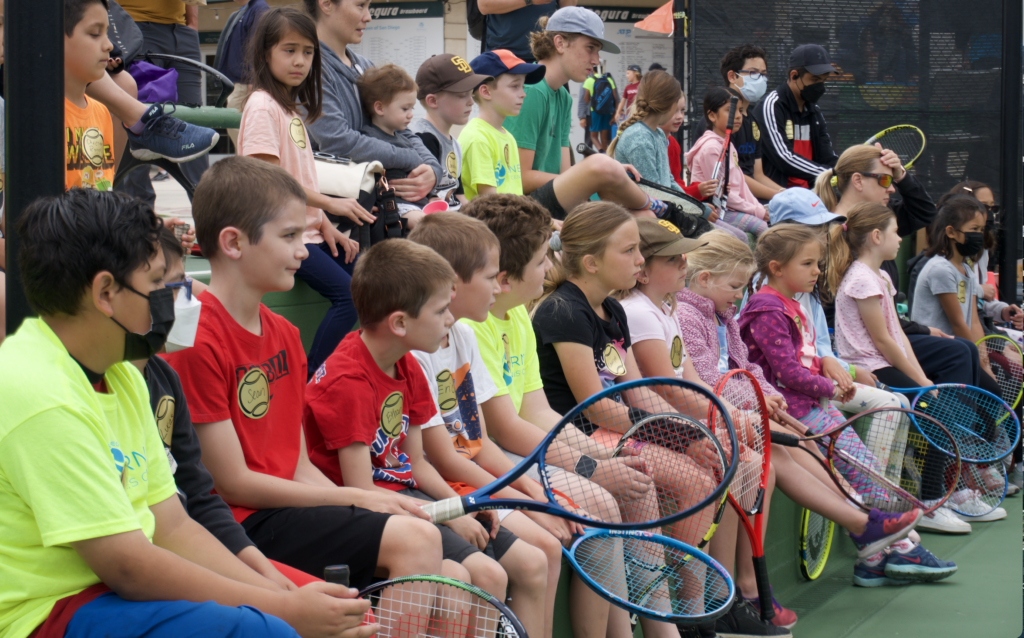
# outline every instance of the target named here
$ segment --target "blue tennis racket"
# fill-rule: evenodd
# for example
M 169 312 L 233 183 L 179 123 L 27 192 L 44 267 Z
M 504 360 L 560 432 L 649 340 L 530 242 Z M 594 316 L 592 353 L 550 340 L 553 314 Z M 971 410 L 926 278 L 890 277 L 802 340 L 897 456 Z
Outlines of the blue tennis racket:
M 913 397 L 911 408 L 934 418 L 946 426 L 958 445 L 963 463 L 990 463 L 1001 459 L 1012 453 L 1020 438 L 1020 422 L 1007 403 L 995 395 L 977 387 L 960 384 L 940 384 L 927 387 L 907 388 L 893 388 L 879 382 L 877 387 L 890 392 L 898 392 Z M 918 420 L 917 424 L 923 435 L 935 445 L 951 456 L 954 452 L 943 447 L 944 438 L 935 434 L 929 421 Z
M 737 462 L 736 434 L 727 411 L 716 396 L 701 386 L 675 379 L 649 377 L 605 388 L 571 409 L 545 437 L 539 446 L 504 476 L 470 494 L 422 505 L 436 524 L 479 510 L 508 509 L 539 511 L 579 523 L 608 529 L 631 530 L 659 527 L 678 521 L 716 502 L 731 483 Z M 531 470 L 536 468 L 547 501 L 495 498 L 491 496 Z M 590 480 L 572 491 L 572 503 L 558 492 L 558 482 L 567 470 Z M 633 431 L 638 439 L 623 456 L 616 447 L 623 434 Z M 645 481 L 642 492 L 615 490 L 611 487 L 636 481 L 638 471 Z M 569 428 L 577 428 L 590 436 L 586 450 L 577 447 L 577 438 L 567 436 Z M 618 507 L 605 507 L 613 496 Z
M 612 603 L 644 617 L 677 624 L 694 624 L 717 619 L 727 611 L 735 593 L 734 583 L 725 569 L 705 553 L 677 540 L 649 532 L 591 529 L 575 540 L 570 549 L 563 551 L 574 569 L 589 587 Z

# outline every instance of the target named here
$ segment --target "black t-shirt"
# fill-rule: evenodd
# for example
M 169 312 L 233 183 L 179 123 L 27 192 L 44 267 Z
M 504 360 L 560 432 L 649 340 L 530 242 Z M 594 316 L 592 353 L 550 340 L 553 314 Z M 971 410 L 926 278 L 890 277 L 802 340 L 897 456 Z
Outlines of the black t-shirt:
M 745 175 L 753 177 L 755 160 L 762 158 L 760 138 L 760 132 L 755 121 L 748 109 L 748 114 L 744 116 L 741 128 L 733 133 L 730 141 L 736 147 L 739 165 Z M 701 117 L 695 125 L 691 139 L 695 141 L 703 135 L 707 127 L 706 119 Z M 753 105 L 748 107 L 752 109 Z
M 595 367 L 604 387 L 614 385 L 616 378 L 626 374 L 625 357 L 631 344 L 625 311 L 616 299 L 609 297 L 603 301 L 602 307 L 609 320 L 605 321 L 594 312 L 583 292 L 573 283 L 565 282 L 543 302 L 534 314 L 533 325 L 537 341 L 538 362 L 546 396 L 551 407 L 560 414 L 567 414 L 578 402 L 571 391 L 554 347 L 555 343 L 565 342 L 583 344 L 592 348 Z
M 201 461 L 201 448 L 191 420 L 190 414 L 178 375 L 162 357 L 154 356 L 147 363 L 144 373 L 158 430 L 165 447 L 173 458 L 171 465 L 178 492 L 189 515 L 220 541 L 234 554 L 254 544 L 248 537 L 241 525 L 236 522 L 230 509 L 218 494 L 211 493 L 215 486 L 212 477 Z

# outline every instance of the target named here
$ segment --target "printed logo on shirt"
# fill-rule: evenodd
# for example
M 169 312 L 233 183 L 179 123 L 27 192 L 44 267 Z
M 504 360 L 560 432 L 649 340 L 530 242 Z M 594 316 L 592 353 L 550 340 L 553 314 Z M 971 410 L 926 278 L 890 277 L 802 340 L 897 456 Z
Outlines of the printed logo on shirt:
M 510 159 L 510 146 L 506 143 L 503 150 L 504 161 L 507 166 L 511 164 Z
M 145 447 L 143 447 L 141 452 L 135 451 L 126 454 L 117 441 L 110 441 L 108 445 L 113 459 L 115 468 L 119 475 L 122 486 L 126 489 L 136 488 L 142 483 L 148 481 L 147 474 L 148 465 Z
M 436 378 L 438 393 L 438 405 L 442 413 L 448 412 L 456 408 L 458 404 L 455 392 L 455 380 L 450 370 L 444 369 L 437 374 Z
M 957 291 L 957 295 L 958 301 L 962 304 L 966 302 L 966 282 L 962 280 L 958 282 Z
M 447 172 L 449 176 L 454 177 L 458 175 L 459 168 L 455 152 L 451 150 L 446 157 L 445 166 Z
M 266 415 L 269 409 L 270 393 L 268 380 L 262 369 L 257 366 L 247 371 L 238 384 L 237 390 L 239 406 L 243 414 L 250 419 L 259 419 Z
M 473 458 L 482 447 L 482 432 L 478 406 L 476 401 L 475 386 L 470 368 L 470 363 L 466 363 L 454 372 L 443 370 L 437 375 L 438 387 L 438 402 L 445 425 L 456 452 L 468 458 Z
M 785 126 L 785 134 L 788 140 L 794 140 L 794 129 L 792 120 L 787 120 Z
M 317 370 L 314 375 L 314 383 L 317 384 L 325 377 L 326 373 L 326 365 L 324 362 Z
M 503 333 L 502 336 L 502 341 L 504 350 L 504 354 L 502 374 L 504 381 L 507 387 L 512 383 L 513 379 L 511 369 L 510 345 L 508 335 Z
M 761 136 L 759 128 L 756 122 L 751 121 L 752 128 L 752 132 L 755 142 L 759 141 Z
M 501 187 L 503 184 L 507 176 L 507 169 L 506 165 L 499 162 L 495 167 L 494 175 L 496 182 L 496 187 Z
M 107 177 L 107 172 L 113 170 L 114 164 L 109 144 L 106 144 L 101 131 L 94 127 L 86 129 L 65 127 L 66 147 L 66 172 L 72 172 L 81 171 L 81 187 L 107 191 L 112 188 L 112 183 Z
M 305 131 L 301 120 L 297 117 L 292 119 L 289 125 L 289 137 L 298 148 L 302 149 L 306 149 L 307 145 Z
M 619 340 L 618 344 L 613 342 L 606 344 L 602 352 L 602 362 L 599 363 L 599 369 L 602 367 L 615 378 L 622 376 L 626 374 L 626 368 L 624 364 L 623 356 L 618 352 L 623 342 Z
M 165 446 L 170 447 L 172 438 L 173 425 L 175 410 L 175 402 L 172 396 L 168 395 L 164 395 L 159 400 L 154 414 L 155 414 L 158 431 Z
M 682 342 L 679 335 L 675 335 L 672 340 L 670 351 L 670 363 L 674 369 L 678 369 L 682 363 Z
M 404 432 L 407 419 L 403 414 L 403 396 L 401 392 L 395 391 L 388 395 L 382 403 L 380 411 L 380 429 L 388 438 L 394 439 L 400 436 Z

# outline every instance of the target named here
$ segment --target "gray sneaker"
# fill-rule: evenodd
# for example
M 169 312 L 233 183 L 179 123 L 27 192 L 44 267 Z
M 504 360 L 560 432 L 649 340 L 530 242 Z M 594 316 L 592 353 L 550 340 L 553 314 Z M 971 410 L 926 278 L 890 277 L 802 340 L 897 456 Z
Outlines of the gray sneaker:
M 732 606 L 727 613 L 716 621 L 715 630 L 719 638 L 741 638 L 770 636 L 775 637 L 791 638 L 792 634 L 788 628 L 774 626 L 770 621 L 766 622 L 761 619 L 759 611 L 750 603 L 737 594 Z

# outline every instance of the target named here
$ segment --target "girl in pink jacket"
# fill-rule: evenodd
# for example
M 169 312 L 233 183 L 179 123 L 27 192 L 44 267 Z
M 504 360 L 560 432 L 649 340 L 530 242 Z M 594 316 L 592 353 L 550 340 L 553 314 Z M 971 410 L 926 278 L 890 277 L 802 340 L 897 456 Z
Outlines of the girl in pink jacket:
M 703 108 L 708 125 L 707 129 L 685 156 L 693 181 L 700 182 L 710 179 L 723 148 L 728 116 L 730 92 L 723 88 L 717 87 L 709 90 L 704 99 Z M 720 220 L 733 228 L 759 236 L 768 229 L 766 208 L 760 204 L 747 185 L 742 171 L 738 164 L 738 154 L 735 147 L 730 141 L 726 210 L 719 212 Z M 741 125 L 743 114 L 737 109 L 733 124 L 734 132 Z

